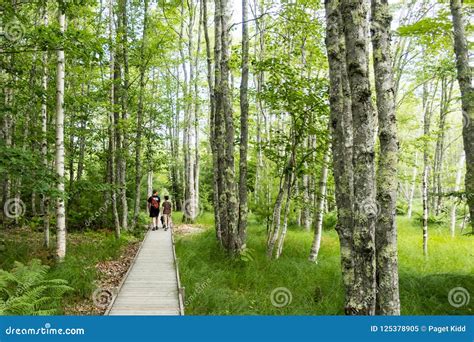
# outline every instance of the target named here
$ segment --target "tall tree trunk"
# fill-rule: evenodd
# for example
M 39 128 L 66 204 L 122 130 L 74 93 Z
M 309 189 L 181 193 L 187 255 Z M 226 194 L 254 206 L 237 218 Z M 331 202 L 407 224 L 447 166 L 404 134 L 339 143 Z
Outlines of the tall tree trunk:
M 43 50 L 42 59 L 43 68 L 42 71 L 42 86 L 41 109 L 42 136 L 41 143 L 41 150 L 43 166 L 46 171 L 49 168 L 48 163 L 48 126 L 47 103 L 48 77 L 48 52 Z M 49 204 L 49 196 L 43 192 L 41 195 L 41 208 L 43 219 L 44 241 L 44 246 L 49 249 L 50 246 L 50 227 Z M 44 26 L 48 27 L 48 16 L 46 4 L 43 9 L 43 18 Z
M 133 230 L 136 227 L 140 208 L 141 196 L 140 197 L 141 191 L 142 167 L 141 163 L 142 143 L 143 110 L 143 98 L 145 90 L 145 77 L 146 67 L 145 52 L 148 24 L 148 0 L 144 0 L 144 13 L 143 26 L 142 41 L 140 51 L 140 70 L 139 93 L 137 113 L 137 127 L 135 147 L 135 198 L 134 213 L 132 225 Z
M 429 209 L 429 198 L 428 193 L 429 183 L 429 174 L 430 170 L 429 161 L 429 146 L 428 137 L 430 133 L 431 115 L 431 111 L 430 106 L 428 100 L 428 89 L 426 83 L 423 86 L 423 108 L 424 116 L 423 120 L 424 132 L 423 160 L 422 188 L 423 217 L 422 223 L 423 225 L 422 229 L 423 233 L 423 253 L 426 257 L 428 253 L 428 231 Z
M 238 231 L 238 208 L 235 178 L 234 153 L 234 130 L 231 93 L 229 84 L 230 72 L 229 64 L 230 56 L 230 0 L 221 0 L 221 60 L 220 59 L 221 75 L 222 109 L 225 131 L 225 168 L 224 172 L 225 192 L 227 215 L 227 229 L 229 233 L 227 237 L 227 248 L 230 253 L 238 253 L 241 249 L 244 243 L 240 238 Z
M 179 36 L 180 45 L 179 49 L 182 62 L 182 67 L 184 78 L 182 85 L 184 102 L 184 123 L 182 143 L 184 162 L 184 195 L 183 222 L 194 222 L 196 210 L 194 190 L 194 173 L 192 156 L 191 151 L 191 131 L 193 96 L 194 70 L 192 54 L 193 52 L 193 36 L 194 20 L 195 16 L 192 4 L 188 2 L 189 19 L 187 31 L 188 42 L 187 45 L 187 56 L 185 56 L 184 39 L 183 30 L 184 32 L 184 24 L 186 16 L 184 10 L 185 2 L 181 3 L 181 20 Z M 187 63 L 189 63 L 189 75 L 188 77 Z
M 464 168 L 465 156 L 466 155 L 462 154 L 459 160 L 457 169 L 456 174 L 455 184 L 454 191 L 457 192 L 460 190 L 461 181 L 462 177 L 462 172 Z M 456 197 L 455 201 L 452 206 L 450 217 L 451 215 L 450 230 L 451 236 L 453 237 L 455 236 L 456 218 L 457 203 L 458 199 Z
M 410 218 L 412 217 L 413 206 L 413 202 L 416 186 L 416 181 L 418 169 L 418 152 L 415 152 L 414 163 L 412 174 L 412 176 L 408 197 L 408 202 L 407 217 Z
M 330 118 L 332 133 L 333 172 L 335 184 L 335 196 L 337 207 L 337 219 L 336 230 L 339 235 L 342 276 L 345 292 L 345 300 L 344 304 L 346 314 L 351 313 L 354 291 L 353 287 L 354 275 L 354 264 L 352 244 L 353 226 L 353 171 L 352 158 L 353 140 L 350 90 L 345 60 L 345 41 L 343 33 L 343 25 L 339 0 L 326 0 L 325 5 L 327 26 L 326 35 L 326 43 L 329 65 L 330 90 L 329 94 L 330 104 Z
M 223 99 L 221 63 L 222 55 L 222 29 L 223 31 L 221 16 L 222 6 L 220 0 L 215 0 L 215 16 L 214 23 L 215 31 L 214 60 L 215 64 L 214 71 L 214 95 L 215 103 L 214 126 L 214 140 L 216 147 L 216 162 L 214 165 L 214 171 L 217 176 L 218 200 L 219 220 L 220 236 L 222 245 L 227 249 L 229 231 L 228 233 L 227 207 L 225 191 L 225 132 L 223 108 Z
M 12 111 L 13 93 L 13 77 L 10 77 L 10 82 L 4 88 L 4 102 L 6 110 L 4 116 L 2 134 L 3 138 L 5 142 L 5 147 L 8 148 L 12 147 L 13 139 L 12 141 L 13 133 L 12 135 L 13 127 Z M 2 205 L 2 209 L 10 198 L 11 194 L 11 175 L 7 171 L 3 175 L 2 194 L 3 192 Z M 10 65 L 13 65 L 13 56 L 10 56 Z
M 369 77 L 368 42 L 368 23 L 367 19 L 368 7 L 366 1 L 356 0 L 347 0 L 342 3 L 342 14 L 344 25 L 347 70 L 351 91 L 352 104 L 353 146 L 354 189 L 353 243 L 355 272 L 354 277 L 354 293 L 353 302 L 348 304 L 350 313 L 356 315 L 371 315 L 375 314 L 376 285 L 375 225 L 376 221 L 374 146 L 374 137 L 375 129 Z
M 65 60 L 64 49 L 62 46 L 57 50 L 56 91 L 56 172 L 58 179 L 57 187 L 58 195 L 56 203 L 57 247 L 56 245 L 56 254 L 59 261 L 63 261 L 66 255 L 66 212 L 65 208 L 64 165 L 65 152 L 64 149 L 64 91 L 65 69 Z M 58 0 L 58 22 L 61 35 L 64 35 L 66 19 L 65 12 L 65 4 L 62 0 Z
M 248 17 L 248 5 L 247 0 L 242 0 L 242 63 L 241 67 L 242 71 L 240 90 L 240 107 L 241 111 L 240 118 L 240 149 L 239 172 L 239 209 L 238 232 L 240 241 L 246 241 L 247 216 L 248 214 L 247 185 L 247 161 L 248 139 L 248 119 L 249 113 L 248 90 L 249 64 L 248 66 L 249 54 Z
M 213 195 L 213 199 L 214 215 L 216 231 L 216 237 L 221 243 L 221 232 L 219 211 L 219 194 L 217 176 L 217 151 L 215 143 L 215 98 L 212 72 L 211 49 L 208 27 L 207 0 L 201 0 L 202 12 L 202 23 L 206 47 L 207 80 L 208 84 L 210 101 L 209 128 L 209 135 L 212 157 L 213 173 L 212 177 Z M 216 43 L 217 45 L 217 38 Z
M 397 239 L 396 214 L 397 188 L 398 142 L 395 109 L 395 100 L 390 37 L 391 18 L 388 0 L 372 0 L 372 38 L 375 82 L 379 130 L 380 152 L 377 173 L 377 203 L 380 209 L 378 214 L 375 239 L 376 249 L 376 278 L 377 282 L 376 313 L 383 315 L 400 315 Z
M 128 51 L 128 23 L 127 0 L 119 0 L 120 14 L 119 22 L 122 24 L 119 27 L 119 31 L 121 39 L 121 46 L 122 50 L 121 52 L 123 71 L 123 85 L 121 88 L 121 95 L 122 115 L 121 119 L 125 122 L 128 120 L 129 84 L 129 74 Z M 120 170 L 119 175 L 121 204 L 122 206 L 122 228 L 127 231 L 128 227 L 128 213 L 127 190 L 126 178 L 127 172 L 128 142 L 128 136 L 126 128 L 122 128 L 122 132 L 121 137 L 122 143 L 120 147 L 120 157 L 118 165 Z
M 450 6 L 453 19 L 454 43 L 454 48 L 456 56 L 457 76 L 461 92 L 461 96 L 463 119 L 463 140 L 466 159 L 466 165 L 465 188 L 470 213 L 471 227 L 474 233 L 474 108 L 474 99 L 472 83 L 472 72 L 469 63 L 469 52 L 465 29 L 466 25 L 464 21 L 462 10 L 462 0 L 450 0 Z
M 289 180 L 287 184 L 286 193 L 286 198 L 284 212 L 284 216 L 283 225 L 280 236 L 279 235 L 277 249 L 275 255 L 275 259 L 277 259 L 281 256 L 286 235 L 288 226 L 288 221 L 289 211 L 291 199 L 291 193 L 293 181 L 293 175 L 291 172 L 289 175 Z
M 278 238 L 280 234 L 281 224 L 281 208 L 284 200 L 285 192 L 291 185 L 290 175 L 290 171 L 284 170 L 280 183 L 279 190 L 275 202 L 273 210 L 273 216 L 269 233 L 268 231 L 267 244 L 267 257 L 272 259 L 274 252 L 274 248 Z
M 199 12 L 198 33 L 196 53 L 195 57 L 194 66 L 196 73 L 194 84 L 194 166 L 194 203 L 197 211 L 196 215 L 199 214 L 200 202 L 199 194 L 200 188 L 200 162 L 199 145 L 200 141 L 199 130 L 200 104 L 199 88 L 198 84 L 200 75 L 199 60 L 201 49 L 201 38 L 202 28 L 200 24 L 202 20 L 202 6 L 199 6 Z
M 321 176 L 319 184 L 319 190 L 316 203 L 317 203 L 314 222 L 314 231 L 315 229 L 314 237 L 311 248 L 309 257 L 309 261 L 315 262 L 317 260 L 320 248 L 321 242 L 323 224 L 324 206 L 326 196 L 327 188 L 328 166 L 330 158 L 330 147 L 328 147 L 324 155 L 323 163 L 321 172 Z
M 116 107 L 118 99 L 118 94 L 117 73 L 118 69 L 115 61 L 116 52 L 113 46 L 115 34 L 114 16 L 113 7 L 113 0 L 109 0 L 109 51 L 110 49 L 109 60 L 110 94 L 109 126 L 109 147 L 110 169 L 110 184 L 111 188 L 110 192 L 112 205 L 112 213 L 115 230 L 115 237 L 119 240 L 121 233 L 120 219 L 119 217 L 117 205 L 117 192 L 116 188 L 117 180 L 117 160 L 117 142 L 121 141 L 117 138 L 118 130 L 118 113 Z
M 442 179 L 444 156 L 445 149 L 444 145 L 445 137 L 445 131 L 446 119 L 449 112 L 452 91 L 454 82 L 444 75 L 441 81 L 441 85 L 440 108 L 439 112 L 438 135 L 436 143 L 435 157 L 433 171 L 433 194 L 436 194 L 433 198 L 435 202 L 434 204 L 435 216 L 441 215 L 443 194 Z

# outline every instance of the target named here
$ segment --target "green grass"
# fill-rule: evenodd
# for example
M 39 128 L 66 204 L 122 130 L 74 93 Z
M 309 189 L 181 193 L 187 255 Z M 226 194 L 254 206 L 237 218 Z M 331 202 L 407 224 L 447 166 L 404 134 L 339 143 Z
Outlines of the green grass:
M 201 234 L 178 236 L 176 245 L 182 284 L 186 289 L 186 314 L 195 315 L 332 315 L 343 314 L 343 296 L 339 260 L 339 243 L 335 230 L 324 231 L 318 264 L 310 263 L 307 259 L 313 234 L 293 227 L 287 235 L 283 253 L 279 260 L 268 260 L 265 255 L 266 227 L 252 220 L 249 223 L 247 246 L 252 260 L 244 261 L 227 257 L 216 242 L 214 229 L 212 227 L 212 215 L 206 213 L 199 218 L 197 223 L 208 228 Z M 459 236 L 451 238 L 447 227 L 434 226 L 429 233 L 429 255 L 426 259 L 422 253 L 422 238 L 421 229 L 417 223 L 400 216 L 398 220 L 399 236 L 400 294 L 403 315 L 441 315 L 474 314 L 474 297 L 467 306 L 456 308 L 448 303 L 448 293 L 452 288 L 463 287 L 474 296 L 473 236 Z M 289 305 L 280 308 L 273 306 L 270 297 L 272 290 L 278 287 L 284 287 L 291 291 L 292 301 Z
M 57 263 L 54 256 L 55 246 L 55 235 L 50 236 L 52 245 L 48 250 L 42 246 L 42 233 L 33 231 L 27 228 L 3 231 L 0 239 L 4 243 L 0 253 L 0 269 L 10 270 L 15 260 L 25 263 L 34 258 L 40 259 L 42 263 L 51 266 L 47 275 L 47 279 L 64 279 L 74 289 L 66 295 L 63 305 L 67 306 L 75 303 L 85 298 L 89 298 L 96 287 L 99 275 L 95 266 L 101 261 L 118 259 L 123 249 L 127 244 L 141 240 L 140 234 L 124 232 L 118 241 L 112 231 L 106 230 L 78 232 L 68 233 L 67 255 L 63 263 Z

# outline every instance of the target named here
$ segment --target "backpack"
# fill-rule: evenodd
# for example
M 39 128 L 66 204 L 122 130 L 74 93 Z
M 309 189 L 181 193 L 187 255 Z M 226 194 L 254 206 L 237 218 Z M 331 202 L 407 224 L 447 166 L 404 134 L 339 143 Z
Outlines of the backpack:
M 156 200 L 156 197 L 152 197 L 151 205 L 156 209 L 159 209 L 159 200 Z

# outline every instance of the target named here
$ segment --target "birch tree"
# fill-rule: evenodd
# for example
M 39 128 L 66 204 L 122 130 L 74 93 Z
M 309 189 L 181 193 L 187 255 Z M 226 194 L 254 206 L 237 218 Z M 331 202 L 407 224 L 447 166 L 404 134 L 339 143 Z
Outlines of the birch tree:
M 61 45 L 57 52 L 56 85 L 56 173 L 58 178 L 57 185 L 58 196 L 56 202 L 56 213 L 57 241 L 56 254 L 59 260 L 63 261 L 66 255 L 66 221 L 65 198 L 65 189 L 64 182 L 65 168 L 64 161 L 65 157 L 64 140 L 64 95 L 65 65 L 64 42 L 61 42 Z M 58 0 L 58 21 L 61 37 L 63 39 L 66 26 L 66 6 L 63 0 Z

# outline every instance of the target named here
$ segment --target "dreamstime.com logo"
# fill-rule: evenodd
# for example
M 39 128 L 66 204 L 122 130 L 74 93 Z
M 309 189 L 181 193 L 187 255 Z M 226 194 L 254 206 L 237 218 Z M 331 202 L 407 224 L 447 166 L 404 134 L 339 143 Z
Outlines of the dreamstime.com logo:
M 377 201 L 373 201 L 369 199 L 367 199 L 361 202 L 360 205 L 360 210 L 366 214 L 369 218 L 376 218 L 380 215 L 381 211 L 381 207 Z
M 12 42 L 15 42 L 23 38 L 23 37 L 25 33 L 25 29 L 23 25 L 17 20 L 12 20 L 5 22 L 3 20 L 3 12 L 0 11 L 0 36 L 1 36 L 8 40 Z
M 53 328 L 50 323 L 45 323 L 44 327 L 34 328 L 20 328 L 9 326 L 4 331 L 6 336 L 32 335 L 85 335 L 85 328 Z
M 200 202 L 198 205 L 194 199 L 189 199 L 183 202 L 183 213 L 186 218 L 193 220 L 197 218 L 203 211 L 201 207 Z
M 270 295 L 270 299 L 273 306 L 280 308 L 284 307 L 291 304 L 293 298 L 291 292 L 288 288 L 284 287 L 278 287 L 274 289 L 273 289 Z
M 95 306 L 102 309 L 106 309 L 112 302 L 118 292 L 116 288 L 110 289 L 102 288 L 98 288 L 93 292 L 92 296 L 92 300 Z
M 185 304 L 184 302 L 185 307 L 190 305 L 193 300 L 208 287 L 211 281 L 210 277 L 209 279 L 208 277 L 204 282 L 200 283 L 196 286 L 195 290 L 192 295 L 187 298 L 186 297 Z
M 469 304 L 470 300 L 470 295 L 467 289 L 466 289 L 462 287 L 455 287 L 450 290 L 448 294 L 448 301 L 450 305 L 456 308 L 459 308 L 463 306 L 467 306 Z
M 463 116 L 462 121 L 464 129 L 465 128 L 469 128 L 472 123 L 471 124 L 471 120 L 470 118 L 466 112 L 463 112 Z
M 26 208 L 25 203 L 20 199 L 14 198 L 12 198 L 5 201 L 4 208 L 4 212 L 5 216 L 11 219 L 15 219 L 19 218 L 25 214 Z

